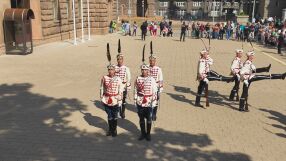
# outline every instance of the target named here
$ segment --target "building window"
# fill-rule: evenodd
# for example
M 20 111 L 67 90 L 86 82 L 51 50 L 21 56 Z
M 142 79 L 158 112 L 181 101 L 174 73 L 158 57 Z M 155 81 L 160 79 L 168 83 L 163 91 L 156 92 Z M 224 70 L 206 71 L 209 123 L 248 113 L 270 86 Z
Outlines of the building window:
M 276 3 L 276 7 L 279 7 L 279 1 L 277 0 Z
M 175 2 L 176 6 L 179 7 L 184 7 L 185 6 L 185 2 Z
M 10 0 L 11 8 L 30 8 L 30 0 Z
M 209 5 L 210 3 L 209 8 L 209 10 L 214 11 L 220 11 L 221 7 L 221 3 L 219 2 L 210 2 Z
M 59 5 L 58 0 L 54 0 L 52 1 L 53 5 L 53 12 L 54 20 L 59 20 Z
M 164 10 L 160 9 L 158 14 L 159 16 L 163 16 L 167 15 L 167 10 Z
M 177 13 L 178 16 L 184 16 L 186 12 L 185 10 L 178 10 Z
M 193 2 L 193 7 L 201 7 L 202 6 L 202 2 Z
M 159 3 L 160 7 L 168 7 L 168 2 L 161 2 Z

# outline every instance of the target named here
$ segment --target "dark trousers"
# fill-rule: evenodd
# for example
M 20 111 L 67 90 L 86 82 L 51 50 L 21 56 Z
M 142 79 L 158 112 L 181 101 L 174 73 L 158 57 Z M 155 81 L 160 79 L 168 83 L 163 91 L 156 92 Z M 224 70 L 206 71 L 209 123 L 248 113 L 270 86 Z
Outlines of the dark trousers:
M 152 108 L 150 107 L 142 107 L 138 105 L 137 104 L 137 108 L 138 112 L 137 111 L 139 118 L 139 122 L 141 131 L 141 135 L 146 136 L 144 135 L 148 135 L 150 136 L 151 127 L 152 123 L 151 117 L 152 113 Z M 145 122 L 145 118 L 146 120 L 146 125 Z M 146 130 L 146 126 L 147 124 L 147 128 Z
M 146 32 L 147 31 L 142 31 L 141 38 L 141 40 L 144 40 L 145 42 Z
M 107 137 L 108 136 L 112 135 L 113 137 L 117 135 L 117 121 L 119 108 L 118 105 L 112 106 L 104 105 L 106 113 L 107 113 L 108 119 L 108 123 L 109 129 L 107 133 Z
M 223 40 L 223 35 L 225 34 L 220 32 L 219 35 L 219 39 Z
M 135 35 L 136 37 L 136 32 L 138 31 L 134 29 L 132 35 L 133 37 Z
M 223 76 L 212 70 L 211 71 L 207 73 L 207 79 L 210 81 L 218 81 L 229 82 L 233 80 L 233 77 L 227 77 Z
M 230 100 L 233 100 L 235 96 L 236 93 L 238 95 L 239 88 L 240 82 L 241 81 L 237 79 L 239 78 L 235 75 L 233 78 L 235 82 L 235 83 L 234 87 L 233 87 L 229 97 Z
M 257 81 L 268 79 L 283 79 L 283 74 L 273 74 L 269 75 L 256 75 L 248 81 L 249 83 L 247 86 L 244 82 L 242 94 L 240 99 L 239 108 L 240 110 L 244 110 L 245 104 L 246 100 L 247 102 L 248 96 L 248 91 L 251 83 Z M 247 108 L 246 110 L 248 110 Z
M 278 46 L 278 54 L 281 54 L 281 50 L 282 46 L 281 44 L 278 44 L 277 48 Z
M 211 71 L 207 73 L 207 79 L 210 81 L 218 81 L 229 82 L 233 80 L 233 77 L 226 77 L 221 75 L 216 72 L 211 70 Z M 196 102 L 194 103 L 199 104 L 200 104 L 200 101 L 202 93 L 208 84 L 205 81 L 201 80 L 199 86 L 198 85 L 198 90 L 196 98 Z
M 195 104 L 200 104 L 200 100 L 201 100 L 202 93 L 207 85 L 208 85 L 205 81 L 201 80 L 199 83 L 198 90 L 197 89 L 197 94 Z
M 183 37 L 183 41 L 185 41 L 185 38 L 186 32 L 181 32 L 180 38 L 180 42 L 181 41 Z
M 119 106 L 118 105 L 112 106 L 104 105 L 105 109 L 105 111 L 107 114 L 108 120 L 116 120 L 118 118 Z

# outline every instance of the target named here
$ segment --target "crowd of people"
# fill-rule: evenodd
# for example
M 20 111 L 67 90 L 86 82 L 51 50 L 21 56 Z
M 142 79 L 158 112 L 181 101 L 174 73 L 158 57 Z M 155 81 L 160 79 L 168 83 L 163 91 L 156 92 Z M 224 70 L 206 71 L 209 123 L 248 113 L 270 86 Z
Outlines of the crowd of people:
M 171 37 L 173 36 L 172 21 L 163 21 L 159 22 L 153 21 L 144 21 L 140 26 L 140 28 L 141 32 L 146 33 L 146 36 L 149 30 L 150 37 L 151 36 L 156 36 Z M 122 20 L 121 23 L 121 33 L 125 36 L 137 36 L 138 26 L 137 22 L 135 20 L 132 25 L 131 25 L 129 21 L 126 21 Z M 113 33 L 116 29 L 116 23 L 115 21 L 111 21 L 109 27 L 109 33 Z
M 251 23 L 242 24 L 236 23 L 229 21 L 225 23 L 217 23 L 213 25 L 207 23 L 193 22 L 189 28 L 188 26 L 188 30 L 191 30 L 191 36 L 194 38 L 203 38 L 203 37 L 207 38 L 209 37 L 213 39 L 217 39 L 221 40 L 225 38 L 227 40 L 233 39 L 239 41 L 254 41 L 262 44 L 266 46 L 270 46 L 277 47 L 279 55 L 280 54 L 282 47 L 286 46 L 286 21 L 284 22 L 278 19 L 269 18 L 264 20 L 256 20 L 255 22 Z M 182 28 L 182 32 L 184 32 Z
M 180 39 L 180 41 L 185 41 L 185 37 L 200 38 L 208 38 L 221 40 L 225 39 L 230 41 L 230 39 L 240 41 L 254 41 L 262 44 L 268 47 L 277 47 L 279 55 L 281 52 L 282 48 L 286 46 L 286 21 L 284 22 L 278 19 L 270 17 L 270 18 L 258 20 L 255 20 L 251 23 L 249 22 L 245 24 L 236 23 L 232 21 L 223 22 L 219 23 L 199 22 L 186 22 L 182 21 Z M 145 21 L 140 25 L 141 35 L 141 39 L 144 40 L 149 31 L 150 36 L 154 36 L 173 37 L 173 30 L 172 21 L 163 20 L 158 22 L 154 21 Z M 137 36 L 138 25 L 135 20 L 131 26 L 129 21 L 122 20 L 121 25 L 121 32 L 126 36 Z M 110 23 L 110 34 L 116 29 L 116 24 L 113 20 Z

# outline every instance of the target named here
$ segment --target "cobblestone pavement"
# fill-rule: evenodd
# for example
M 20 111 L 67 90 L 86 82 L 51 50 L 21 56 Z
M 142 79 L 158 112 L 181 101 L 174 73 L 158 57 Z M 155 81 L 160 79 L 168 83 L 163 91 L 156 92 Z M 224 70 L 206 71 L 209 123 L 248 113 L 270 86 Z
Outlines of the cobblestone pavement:
M 283 161 L 286 157 L 286 81 L 276 80 L 266 80 L 253 83 L 250 89 L 249 103 L 251 104 L 249 113 L 242 113 L 238 111 L 238 103 L 226 100 L 233 85 L 232 83 L 210 82 L 210 106 L 206 109 L 194 107 L 194 100 L 198 84 L 195 80 L 199 53 L 203 46 L 200 40 L 187 38 L 186 42 L 179 42 L 177 38 L 153 38 L 147 37 L 146 42 L 142 42 L 138 37 L 123 37 L 116 34 L 102 36 L 94 36 L 91 40 L 73 47 L 70 41 L 56 42 L 36 47 L 33 54 L 25 56 L 6 55 L 0 57 L 0 157 L 0 161 L 55 160 L 67 161 L 80 160 L 104 161 L 109 160 L 115 161 L 162 160 L 188 161 L 192 160 L 203 161 Z M 154 51 L 159 57 L 158 63 L 162 67 L 164 75 L 164 91 L 157 119 L 152 130 L 152 142 L 137 141 L 139 134 L 139 120 L 132 99 L 132 92 L 129 96 L 125 120 L 120 119 L 118 125 L 118 137 L 114 138 L 104 136 L 107 128 L 106 115 L 99 101 L 99 83 L 102 76 L 107 73 L 106 45 L 109 41 L 114 64 L 118 38 L 121 38 L 122 47 L 126 64 L 131 68 L 132 82 L 139 73 L 139 68 L 143 43 L 148 44 L 145 53 L 149 53 L 149 41 L 153 40 Z M 226 41 L 212 40 L 211 45 L 211 55 L 215 62 L 212 69 L 224 75 L 228 75 L 230 63 L 234 57 L 234 50 L 241 47 L 241 43 L 233 41 Z M 257 53 L 254 63 L 258 68 L 272 63 L 271 73 L 282 73 L 286 71 L 286 65 L 262 53 L 262 47 L 256 46 Z M 273 57 L 285 63 L 285 58 L 271 53 Z M 251 50 L 250 45 L 244 44 L 245 50 Z

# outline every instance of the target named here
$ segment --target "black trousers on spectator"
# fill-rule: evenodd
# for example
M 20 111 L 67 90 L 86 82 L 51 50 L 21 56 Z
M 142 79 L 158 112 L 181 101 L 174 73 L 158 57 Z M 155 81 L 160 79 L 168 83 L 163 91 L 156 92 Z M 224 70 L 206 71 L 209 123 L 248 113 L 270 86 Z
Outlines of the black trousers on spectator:
M 180 42 L 181 41 L 183 37 L 183 41 L 185 41 L 185 38 L 186 32 L 181 32 L 180 38 Z
M 278 54 L 281 54 L 281 50 L 282 46 L 281 44 L 278 44 Z
M 141 38 L 141 40 L 144 40 L 145 42 L 146 32 L 147 31 L 142 31 Z

